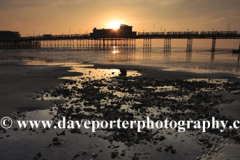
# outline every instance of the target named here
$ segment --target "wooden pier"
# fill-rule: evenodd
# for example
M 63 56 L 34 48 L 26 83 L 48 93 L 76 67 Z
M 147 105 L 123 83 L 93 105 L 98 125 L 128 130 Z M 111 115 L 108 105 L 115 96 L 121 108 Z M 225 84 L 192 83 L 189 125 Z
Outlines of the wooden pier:
M 52 48 L 50 49 L 64 48 L 80 50 L 104 50 L 119 49 L 123 49 L 136 50 L 136 39 L 143 39 L 143 50 L 151 50 L 152 44 L 152 39 L 164 39 L 164 51 L 171 51 L 171 39 L 187 39 L 186 51 L 192 51 L 192 45 L 194 39 L 212 39 L 212 46 L 211 50 L 215 51 L 217 39 L 240 39 L 240 34 L 236 31 L 205 31 L 197 32 L 187 31 L 181 32 L 177 32 L 131 32 L 132 34 L 126 34 L 122 35 L 116 34 L 101 35 L 87 34 L 82 34 L 60 35 L 47 35 L 24 37 L 20 37 L 16 39 L 12 39 L 2 40 L 0 38 L 0 49 L 22 49 L 31 48 L 29 49 L 36 48 Z

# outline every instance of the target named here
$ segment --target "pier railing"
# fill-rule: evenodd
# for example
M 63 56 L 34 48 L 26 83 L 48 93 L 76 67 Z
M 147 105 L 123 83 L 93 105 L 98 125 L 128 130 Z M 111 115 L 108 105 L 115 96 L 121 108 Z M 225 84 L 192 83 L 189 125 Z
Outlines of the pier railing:
M 176 31 L 172 32 L 172 31 L 170 32 L 138 32 L 138 36 L 147 35 L 207 35 L 205 34 L 210 35 L 222 35 L 220 34 L 225 35 L 239 35 L 238 32 L 239 31 Z

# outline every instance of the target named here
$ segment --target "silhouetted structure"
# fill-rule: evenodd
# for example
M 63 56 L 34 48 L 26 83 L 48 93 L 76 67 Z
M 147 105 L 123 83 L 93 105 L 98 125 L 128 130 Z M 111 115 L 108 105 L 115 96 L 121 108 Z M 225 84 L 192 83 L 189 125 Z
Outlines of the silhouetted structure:
M 120 73 L 119 76 L 126 76 L 127 74 L 127 70 L 123 69 L 120 69 Z
M 20 38 L 20 36 L 19 32 L 5 31 L 0 31 L 0 40 L 15 40 Z
M 232 53 L 240 53 L 240 43 L 239 45 L 239 49 L 237 50 L 232 50 Z M 239 60 L 239 59 L 238 58 L 238 60 Z
M 119 37 L 132 36 L 136 36 L 136 32 L 133 32 L 132 30 L 132 26 L 128 26 L 128 25 L 121 24 L 120 28 L 116 30 L 112 29 L 98 29 L 94 28 L 93 31 L 93 33 L 90 33 L 90 36 L 97 37 Z
M 151 51 L 151 39 L 164 39 L 164 51 L 171 51 L 171 39 L 187 39 L 187 51 L 192 51 L 193 39 L 212 39 L 212 46 L 211 51 L 215 51 L 217 39 L 240 39 L 240 34 L 236 31 L 198 31 L 158 32 L 133 32 L 131 26 L 121 24 L 120 28 L 118 30 L 110 29 L 98 29 L 94 28 L 93 33 L 87 34 L 77 34 L 55 35 L 47 34 L 36 36 L 20 37 L 19 32 L 2 31 L 0 35 L 0 49 L 23 48 L 67 48 L 69 47 L 73 49 L 82 50 L 113 50 L 119 49 L 136 50 L 136 39 L 143 39 L 143 50 Z M 238 52 L 239 50 L 234 51 L 232 52 Z
M 40 44 L 39 41 L 33 40 L 22 40 L 22 36 L 21 38 L 19 32 L 5 31 L 0 31 L 0 49 L 21 49 L 36 48 L 40 48 Z

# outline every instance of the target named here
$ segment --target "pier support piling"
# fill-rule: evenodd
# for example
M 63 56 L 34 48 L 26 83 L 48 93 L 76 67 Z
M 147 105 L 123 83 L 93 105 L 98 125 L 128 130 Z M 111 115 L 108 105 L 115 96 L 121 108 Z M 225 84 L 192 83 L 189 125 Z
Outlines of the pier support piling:
M 187 41 L 187 46 L 186 51 L 192 51 L 192 50 L 193 39 L 192 38 L 188 38 Z
M 143 50 L 151 50 L 151 38 L 144 38 L 143 41 Z
M 216 39 L 214 37 L 212 40 L 212 47 L 211 51 L 214 52 L 215 51 L 216 43 Z
M 171 38 L 165 38 L 164 41 L 164 51 L 171 51 Z

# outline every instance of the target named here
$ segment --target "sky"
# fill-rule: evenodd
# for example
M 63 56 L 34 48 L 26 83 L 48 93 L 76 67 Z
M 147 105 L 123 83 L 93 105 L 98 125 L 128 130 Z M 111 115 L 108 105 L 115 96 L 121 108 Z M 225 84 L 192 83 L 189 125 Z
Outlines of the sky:
M 102 28 L 109 28 L 109 24 L 112 21 L 118 21 L 121 23 L 133 26 L 133 30 L 139 32 L 146 31 L 188 31 L 210 31 L 214 30 L 223 31 L 227 30 L 228 23 L 232 31 L 240 31 L 240 0 L 0 0 L 0 30 L 4 30 L 19 31 L 22 36 L 27 36 L 47 34 L 66 34 L 87 33 L 92 32 L 93 27 Z M 239 40 L 232 41 L 230 40 L 227 46 L 229 47 L 238 46 Z M 227 45 L 224 41 L 223 45 Z

